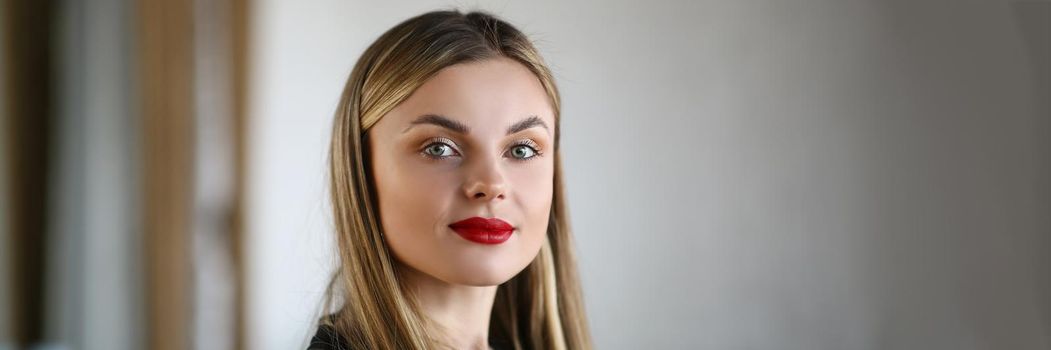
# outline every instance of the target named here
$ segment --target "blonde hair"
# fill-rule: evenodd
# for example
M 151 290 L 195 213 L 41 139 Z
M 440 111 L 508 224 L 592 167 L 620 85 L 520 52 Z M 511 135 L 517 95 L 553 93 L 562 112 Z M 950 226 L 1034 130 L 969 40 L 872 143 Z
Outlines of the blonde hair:
M 502 57 L 516 60 L 534 73 L 550 98 L 555 117 L 554 188 L 547 237 L 537 257 L 522 272 L 498 287 L 490 322 L 490 337 L 516 349 L 590 349 L 591 345 L 567 218 L 559 153 L 560 98 L 551 73 L 528 38 L 513 26 L 491 15 L 479 12 L 434 11 L 406 20 L 380 36 L 360 57 L 347 82 L 335 116 L 330 151 L 331 198 L 340 266 L 328 289 L 324 308 L 327 313 L 338 300 L 343 304 L 331 316 L 322 319 L 322 324 L 330 326 L 354 349 L 428 349 L 436 346 L 435 336 L 428 334 L 424 326 L 425 319 L 412 296 L 399 279 L 397 264 L 381 234 L 374 183 L 371 177 L 367 137 L 369 128 L 441 69 L 457 64 Z

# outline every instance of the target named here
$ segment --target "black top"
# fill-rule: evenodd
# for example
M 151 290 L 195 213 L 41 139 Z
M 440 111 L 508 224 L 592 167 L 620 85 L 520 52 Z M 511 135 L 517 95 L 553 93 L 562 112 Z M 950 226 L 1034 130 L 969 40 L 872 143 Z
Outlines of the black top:
M 307 350 L 351 350 L 347 342 L 331 326 L 325 325 L 320 325 L 316 333 L 309 343 Z M 494 349 L 503 349 L 510 348 L 501 345 L 490 337 L 490 346 Z
M 307 350 L 350 350 L 347 342 L 330 326 L 324 325 L 320 325 L 317 332 L 311 340 L 308 346 Z

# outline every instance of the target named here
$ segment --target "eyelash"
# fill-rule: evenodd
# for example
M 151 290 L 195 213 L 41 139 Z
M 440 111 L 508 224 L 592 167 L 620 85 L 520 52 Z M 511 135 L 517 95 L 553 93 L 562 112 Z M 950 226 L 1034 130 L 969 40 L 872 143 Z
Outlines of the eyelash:
M 435 156 L 427 153 L 426 150 L 430 147 L 436 144 L 444 144 L 452 149 L 455 153 L 459 154 L 461 152 L 454 146 L 455 142 L 447 138 L 441 137 L 436 137 L 427 140 L 424 146 L 419 150 L 419 154 L 430 160 L 441 161 L 452 156 Z M 512 149 L 519 146 L 527 146 L 535 153 L 531 157 L 522 159 L 511 157 L 511 160 L 523 162 L 535 159 L 544 155 L 544 154 L 540 146 L 532 140 L 528 139 L 522 139 L 511 144 L 510 147 Z
M 543 153 L 541 148 L 537 143 L 532 140 L 528 139 L 521 139 L 523 140 L 516 141 L 510 145 L 510 149 L 520 146 L 525 146 L 530 148 L 534 153 L 534 155 L 528 158 L 520 159 L 512 157 L 515 161 L 527 161 L 543 156 Z

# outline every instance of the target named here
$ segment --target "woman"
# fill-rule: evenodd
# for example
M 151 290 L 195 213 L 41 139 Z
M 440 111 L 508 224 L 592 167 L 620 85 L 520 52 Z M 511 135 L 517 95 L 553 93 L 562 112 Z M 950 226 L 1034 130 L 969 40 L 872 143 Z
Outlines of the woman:
M 325 310 L 333 313 L 322 319 L 308 349 L 589 349 L 590 340 L 569 233 L 559 160 L 559 96 L 551 74 L 536 49 L 519 30 L 487 13 L 440 11 L 413 17 L 386 32 L 364 52 L 349 77 L 334 121 L 330 155 L 331 194 L 341 267 L 329 287 Z

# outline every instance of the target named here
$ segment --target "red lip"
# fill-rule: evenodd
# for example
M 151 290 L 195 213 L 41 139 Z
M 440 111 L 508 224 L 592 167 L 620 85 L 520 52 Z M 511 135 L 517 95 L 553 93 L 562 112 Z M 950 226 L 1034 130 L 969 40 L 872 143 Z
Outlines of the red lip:
M 508 240 L 514 231 L 514 227 L 508 223 L 498 218 L 493 218 L 489 219 L 478 217 L 472 217 L 449 225 L 449 227 L 455 231 L 461 236 L 466 239 L 477 243 L 486 244 L 499 244 Z

